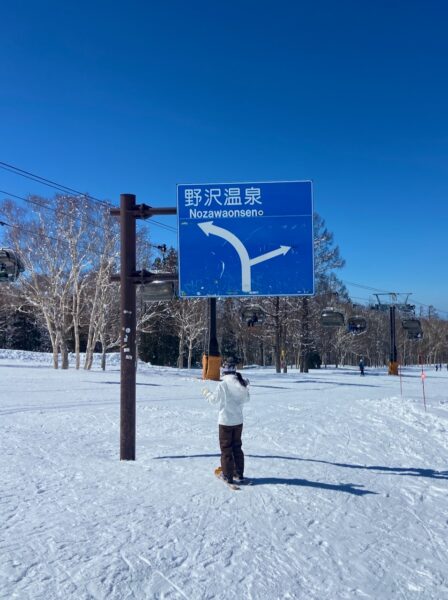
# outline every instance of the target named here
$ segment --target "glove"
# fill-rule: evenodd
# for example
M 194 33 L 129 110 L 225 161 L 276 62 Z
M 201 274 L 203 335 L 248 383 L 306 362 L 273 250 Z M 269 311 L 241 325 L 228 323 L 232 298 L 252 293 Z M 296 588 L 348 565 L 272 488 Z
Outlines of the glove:
M 207 398 L 210 393 L 210 392 L 207 387 L 203 387 L 205 388 L 202 388 L 201 392 L 203 396 Z

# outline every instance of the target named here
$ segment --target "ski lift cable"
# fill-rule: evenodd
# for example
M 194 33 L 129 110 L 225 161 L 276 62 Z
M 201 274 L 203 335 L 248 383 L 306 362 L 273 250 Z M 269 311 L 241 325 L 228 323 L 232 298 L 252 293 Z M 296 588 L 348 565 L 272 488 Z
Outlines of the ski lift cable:
M 22 226 L 11 224 L 4 221 L 0 220 L 0 226 L 6 226 L 23 232 L 33 236 L 34 237 L 42 238 L 57 242 L 60 242 L 68 246 L 69 246 L 69 242 L 63 239 L 59 239 L 53 236 L 47 234 L 41 233 L 27 229 Z M 104 256 L 98 252 L 92 251 L 92 255 L 93 254 L 101 258 L 104 258 Z
M 173 233 L 177 233 L 177 228 L 160 222 L 156 220 L 152 219 L 151 220 L 151 224 L 153 224 L 161 228 Z M 145 225 L 149 225 L 149 222 L 145 221 L 143 221 L 144 226 Z
M 370 291 L 374 291 L 378 293 L 382 293 L 389 294 L 389 291 L 381 290 L 377 288 L 372 287 L 347 281 L 341 280 L 344 284 L 346 284 L 363 289 L 369 290 Z M 421 302 L 414 299 L 413 298 L 413 302 L 418 305 L 428 308 L 430 308 L 430 305 Z M 438 312 L 443 313 L 448 315 L 448 311 L 433 306 L 434 310 Z M 369 302 L 362 298 L 351 297 L 353 298 L 361 300 Z
M 384 290 L 373 287 L 355 283 L 343 280 L 341 280 L 344 284 L 363 289 L 380 293 L 389 293 L 389 291 Z
M 56 213 L 57 211 L 55 208 L 51 207 L 32 199 L 19 196 L 3 190 L 0 190 L 0 193 L 5 195 L 9 197 L 24 201 L 24 202 L 38 206 L 43 209 L 51 211 Z M 103 226 L 99 225 L 88 219 L 80 218 L 80 221 L 93 226 L 106 232 L 106 230 Z M 67 216 L 71 216 L 68 212 L 60 211 L 60 214 Z
M 110 206 L 112 205 L 106 201 L 105 201 L 65 185 L 35 174 L 0 160 L 0 168 L 12 173 L 31 180 L 61 191 L 73 193 L 82 196 L 86 196 L 103 205 Z
M 69 243 L 65 240 L 59 240 L 56 238 L 52 236 L 46 234 L 34 232 L 25 228 L 24 227 L 8 223 L 4 221 L 0 220 L 0 226 L 5 226 L 19 230 L 34 236 L 58 242 L 61 241 L 64 243 L 68 244 Z
M 57 213 L 56 209 L 34 200 L 13 194 L 4 190 L 0 190 L 0 194 L 4 194 L 9 197 L 24 201 L 24 202 L 38 206 L 43 209 L 51 211 Z M 84 218 L 80 218 L 80 221 L 90 225 L 107 233 L 107 230 L 103 226 L 92 221 Z M 162 252 L 166 252 L 166 244 L 156 244 L 148 243 L 152 247 L 158 249 Z M 66 216 L 71 217 L 69 213 L 62 211 L 60 213 Z
M 413 299 L 413 301 L 414 303 L 419 305 L 420 306 L 428 308 L 428 309 L 431 308 L 438 312 L 443 313 L 448 315 L 448 311 L 441 309 L 437 309 L 439 308 L 432 306 L 434 305 L 429 305 Z
M 44 238 L 53 241 L 57 242 L 61 242 L 69 247 L 69 242 L 66 240 L 62 240 L 50 235 L 33 231 L 18 225 L 11 224 L 6 222 L 7 221 L 0 220 L 0 226 L 4 226 L 12 228 L 17 229 L 35 237 Z M 151 246 L 159 250 L 163 255 L 167 250 L 166 244 L 148 244 Z M 92 251 L 92 253 L 100 258 L 104 258 L 104 256 L 98 252 Z
M 8 163 L 0 161 L 0 168 L 9 172 L 31 180 L 62 192 L 74 194 L 88 198 L 106 207 L 110 208 L 114 206 L 112 203 L 100 199 L 90 194 L 83 192 L 41 176 L 32 173 Z M 157 226 L 174 233 L 177 233 L 177 228 L 161 223 L 155 220 L 150 221 Z

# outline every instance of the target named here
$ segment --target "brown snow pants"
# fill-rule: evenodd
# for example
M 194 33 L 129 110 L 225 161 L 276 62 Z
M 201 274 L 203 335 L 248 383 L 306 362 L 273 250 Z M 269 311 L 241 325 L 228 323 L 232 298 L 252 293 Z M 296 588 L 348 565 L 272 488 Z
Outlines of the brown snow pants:
M 221 466 L 224 476 L 231 482 L 235 473 L 241 477 L 244 475 L 244 455 L 242 449 L 242 443 L 241 439 L 243 424 L 233 426 L 219 425 L 219 438 L 221 453 Z

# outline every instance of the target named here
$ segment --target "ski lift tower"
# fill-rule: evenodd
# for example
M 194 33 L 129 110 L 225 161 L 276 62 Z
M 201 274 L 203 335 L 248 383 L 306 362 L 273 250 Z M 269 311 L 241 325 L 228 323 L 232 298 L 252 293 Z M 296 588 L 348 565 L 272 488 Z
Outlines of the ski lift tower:
M 390 320 L 390 359 L 388 371 L 389 375 L 398 375 L 398 361 L 396 343 L 396 313 L 397 309 L 401 313 L 409 314 L 409 312 L 414 310 L 415 307 L 409 304 L 408 300 L 411 293 L 401 293 L 389 292 L 391 293 L 377 294 L 375 293 L 378 303 L 375 307 L 378 310 L 385 311 L 389 310 Z

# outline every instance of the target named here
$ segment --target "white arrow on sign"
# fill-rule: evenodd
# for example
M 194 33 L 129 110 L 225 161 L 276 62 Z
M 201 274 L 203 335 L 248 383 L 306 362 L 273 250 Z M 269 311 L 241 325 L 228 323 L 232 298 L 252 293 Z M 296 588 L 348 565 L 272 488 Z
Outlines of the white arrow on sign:
M 254 258 L 250 259 L 247 249 L 238 237 L 226 229 L 220 227 L 213 224 L 213 220 L 208 222 L 198 223 L 198 227 L 208 236 L 211 234 L 216 236 L 221 237 L 230 243 L 234 247 L 238 254 L 241 262 L 242 274 L 242 291 L 247 292 L 251 292 L 251 266 L 265 261 L 280 255 L 284 255 L 292 248 L 288 246 L 280 246 L 279 248 Z
M 282 245 L 279 248 L 257 257 L 252 259 L 250 259 L 250 265 L 252 266 L 259 263 L 270 259 L 283 254 L 284 255 L 289 251 L 291 247 Z

